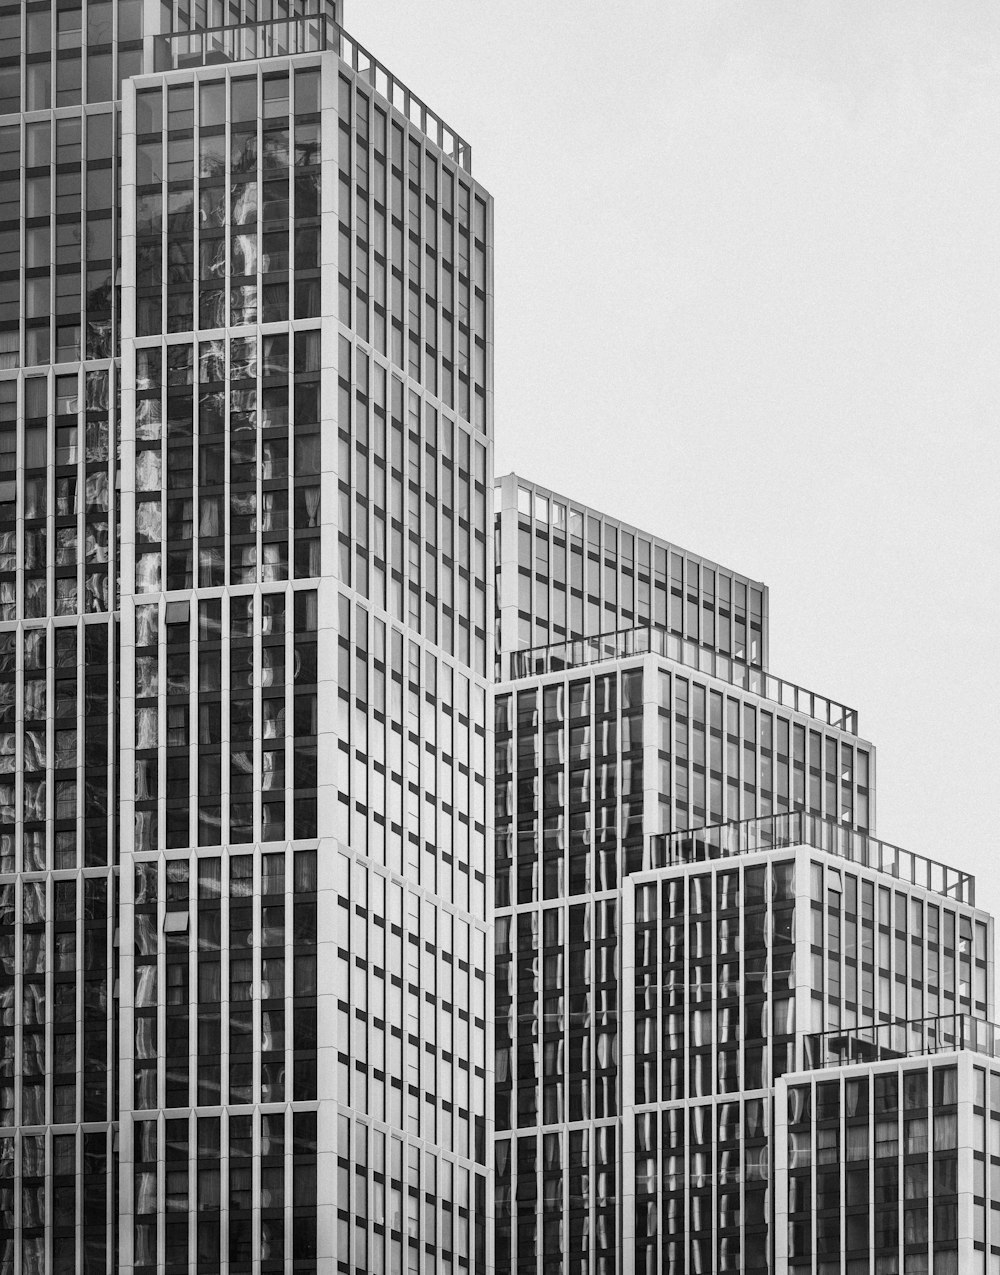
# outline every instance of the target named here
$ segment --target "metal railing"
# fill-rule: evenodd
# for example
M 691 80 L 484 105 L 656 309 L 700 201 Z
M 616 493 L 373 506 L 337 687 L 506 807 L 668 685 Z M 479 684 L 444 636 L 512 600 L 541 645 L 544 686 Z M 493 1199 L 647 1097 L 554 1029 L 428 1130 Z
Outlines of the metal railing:
M 650 838 L 650 859 L 653 867 L 667 867 L 765 850 L 807 845 L 885 874 L 899 881 L 921 887 L 960 902 L 975 905 L 975 879 L 971 874 L 891 845 L 829 818 L 802 812 L 780 814 L 657 835 Z
M 365 49 L 339 27 L 329 13 L 165 35 L 155 38 L 155 70 L 161 71 L 327 51 L 335 52 L 382 97 L 467 171 L 471 171 L 471 147 L 418 97 Z
M 511 652 L 511 678 L 516 679 L 594 664 L 607 660 L 645 654 L 662 656 L 814 718 L 825 724 L 857 735 L 858 723 L 857 711 L 770 674 L 745 662 L 702 647 L 656 626 L 643 625 L 584 638 Z
M 340 30 L 328 13 L 272 20 L 248 24 L 166 34 L 156 38 L 154 64 L 156 70 L 161 71 L 308 53 L 339 50 Z
M 955 1014 L 917 1020 L 857 1027 L 808 1035 L 804 1039 L 804 1069 L 815 1069 L 930 1055 L 966 1049 L 994 1058 L 1000 1057 L 1000 1026 L 968 1014 Z

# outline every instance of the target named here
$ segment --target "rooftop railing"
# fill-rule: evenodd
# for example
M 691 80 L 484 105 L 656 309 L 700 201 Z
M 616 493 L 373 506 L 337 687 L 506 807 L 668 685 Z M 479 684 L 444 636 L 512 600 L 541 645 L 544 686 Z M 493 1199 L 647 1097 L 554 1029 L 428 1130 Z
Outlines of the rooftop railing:
M 642 625 L 594 636 L 511 652 L 511 677 L 515 679 L 579 667 L 628 656 L 652 654 L 666 658 L 812 717 L 827 725 L 856 734 L 858 727 L 857 711 L 767 673 L 744 662 L 705 648 L 656 626 Z
M 166 34 L 156 38 L 154 64 L 156 71 L 162 71 L 325 51 L 339 51 L 340 29 L 327 13 L 292 18 Z
M 154 63 L 156 71 L 162 71 L 327 51 L 335 52 L 378 93 L 467 171 L 471 171 L 471 147 L 420 99 L 360 45 L 340 28 L 328 13 L 308 16 L 164 35 L 156 38 Z
M 925 888 L 948 898 L 975 906 L 975 878 L 970 874 L 894 846 L 831 819 L 803 812 L 790 812 L 650 837 L 650 861 L 654 867 L 674 866 L 765 850 L 807 845 L 885 874 L 901 882 Z
M 965 1013 L 903 1022 L 854 1027 L 805 1036 L 805 1070 L 923 1056 L 968 1049 L 992 1058 L 1000 1058 L 1000 1026 Z

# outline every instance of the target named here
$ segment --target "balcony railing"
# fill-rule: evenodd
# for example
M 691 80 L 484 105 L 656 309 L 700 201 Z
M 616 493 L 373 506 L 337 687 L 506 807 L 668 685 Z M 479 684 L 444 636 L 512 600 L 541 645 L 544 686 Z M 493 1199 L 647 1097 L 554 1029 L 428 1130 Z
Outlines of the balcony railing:
M 1000 1058 L 1000 1026 L 967 1014 L 956 1014 L 904 1022 L 855 1027 L 805 1036 L 804 1069 L 815 1069 L 930 1055 L 966 1049 L 994 1058 Z
M 372 86 L 375 92 L 386 100 L 468 172 L 471 168 L 471 146 L 439 118 L 429 107 L 351 37 L 340 28 L 328 13 L 166 35 L 156 38 L 154 64 L 156 71 L 162 71 L 327 51 L 333 51 Z
M 916 885 L 957 901 L 975 905 L 975 878 L 970 874 L 891 845 L 830 819 L 802 812 L 791 812 L 650 837 L 650 860 L 653 867 L 675 866 L 764 850 L 806 845 L 876 870 L 904 883 Z
M 666 658 L 812 717 L 827 725 L 857 734 L 858 716 L 855 710 L 765 672 L 744 662 L 702 647 L 656 626 L 643 625 L 594 636 L 511 652 L 511 678 L 516 679 L 637 655 L 652 654 Z

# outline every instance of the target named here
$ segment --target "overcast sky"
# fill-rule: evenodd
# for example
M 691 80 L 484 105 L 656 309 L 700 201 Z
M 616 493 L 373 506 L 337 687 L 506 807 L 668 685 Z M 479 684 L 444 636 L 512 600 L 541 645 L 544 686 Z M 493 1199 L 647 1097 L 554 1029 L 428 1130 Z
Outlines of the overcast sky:
M 618 4 L 560 0 L 347 0 L 346 27 L 473 144 L 474 173 L 495 197 L 496 473 L 513 470 L 758 578 L 770 585 L 772 671 L 859 708 L 861 732 L 878 747 L 878 833 L 886 840 L 978 872 L 980 904 L 1000 914 L 1000 740 L 998 548 L 1000 544 L 1000 9 L 993 0 L 629 0 Z

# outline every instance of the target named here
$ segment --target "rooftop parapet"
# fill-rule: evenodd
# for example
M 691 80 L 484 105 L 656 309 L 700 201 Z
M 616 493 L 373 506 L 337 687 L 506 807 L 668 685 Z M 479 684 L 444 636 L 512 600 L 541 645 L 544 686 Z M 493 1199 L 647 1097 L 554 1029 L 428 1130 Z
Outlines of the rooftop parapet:
M 857 711 L 735 659 L 705 648 L 656 626 L 643 625 L 598 635 L 511 652 L 511 678 L 516 679 L 585 666 L 613 659 L 644 654 L 661 656 L 721 680 L 735 687 L 761 696 L 790 709 L 806 714 L 829 726 L 857 735 L 858 725 Z
M 856 1027 L 805 1036 L 805 1070 L 879 1062 L 950 1052 L 966 1049 L 994 1058 L 1000 1058 L 1000 1026 L 969 1014 L 954 1014 L 940 1017 Z
M 901 882 L 927 889 L 953 900 L 975 906 L 975 878 L 970 874 L 891 845 L 831 819 L 803 812 L 791 812 L 651 836 L 649 858 L 653 867 L 675 866 L 764 850 L 806 845 L 883 873 Z
M 471 171 L 471 147 L 369 53 L 339 27 L 329 13 L 165 35 L 156 38 L 154 64 L 157 72 L 325 51 L 335 52 L 379 94 L 467 171 Z

